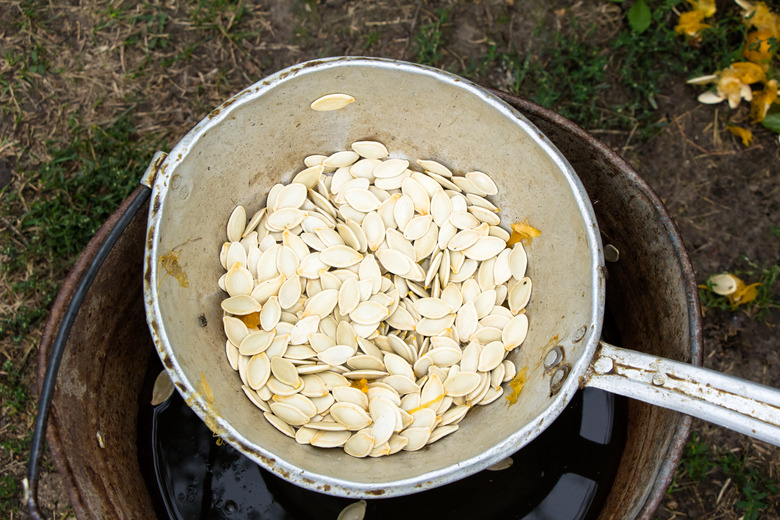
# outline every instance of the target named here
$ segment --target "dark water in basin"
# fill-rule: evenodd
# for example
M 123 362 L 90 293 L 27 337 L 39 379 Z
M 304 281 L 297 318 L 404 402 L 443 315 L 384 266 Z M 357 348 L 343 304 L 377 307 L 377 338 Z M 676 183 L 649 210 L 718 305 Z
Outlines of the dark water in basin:
M 514 463 L 508 470 L 484 471 L 449 485 L 408 496 L 369 500 L 365 520 L 392 519 L 449 519 L 595 520 L 603 506 L 617 471 L 626 436 L 626 402 L 624 398 L 597 389 L 587 388 L 577 393 L 557 420 L 532 442 L 512 456 Z M 355 500 L 329 496 L 300 488 L 261 468 L 229 445 L 221 443 L 185 403 L 177 392 L 169 400 L 156 408 L 145 404 L 139 416 L 139 454 L 141 466 L 160 518 L 182 519 L 277 519 L 281 520 L 336 519 L 340 511 Z M 148 395 L 141 396 L 142 403 L 149 403 L 152 383 L 162 367 L 155 357 L 147 373 Z

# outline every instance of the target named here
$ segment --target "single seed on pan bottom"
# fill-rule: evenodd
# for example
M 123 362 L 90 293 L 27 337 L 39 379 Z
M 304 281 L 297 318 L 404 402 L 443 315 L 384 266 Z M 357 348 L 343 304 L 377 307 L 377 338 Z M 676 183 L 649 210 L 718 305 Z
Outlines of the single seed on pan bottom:
M 355 98 L 347 94 L 339 93 L 325 95 L 315 100 L 311 104 L 311 108 L 316 111 L 331 111 L 340 109 L 355 101 Z

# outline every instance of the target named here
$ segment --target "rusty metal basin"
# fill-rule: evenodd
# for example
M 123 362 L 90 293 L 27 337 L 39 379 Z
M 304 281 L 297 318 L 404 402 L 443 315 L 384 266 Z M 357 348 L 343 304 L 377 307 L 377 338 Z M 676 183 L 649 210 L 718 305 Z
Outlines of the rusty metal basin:
M 138 463 L 137 429 L 140 391 L 150 356 L 156 356 L 146 325 L 143 302 L 141 258 L 146 238 L 146 208 L 142 208 L 124 231 L 97 276 L 78 315 L 66 347 L 51 410 L 48 439 L 59 473 L 64 477 L 78 518 L 153 518 L 156 512 Z M 614 244 L 621 252 L 621 261 L 608 265 L 607 299 L 623 341 L 639 351 L 701 365 L 701 327 L 693 273 L 681 240 L 663 204 L 636 172 L 610 149 L 562 117 L 525 100 L 495 92 L 529 118 L 557 146 L 578 173 L 593 203 L 604 243 Z M 618 474 L 599 518 L 649 518 L 660 502 L 677 465 L 691 425 L 689 417 L 631 399 L 628 412 L 628 435 Z M 46 326 L 39 357 L 39 381 L 43 375 L 56 332 L 73 291 L 100 244 L 134 197 L 141 196 L 137 189 L 97 233 L 75 265 L 59 295 Z

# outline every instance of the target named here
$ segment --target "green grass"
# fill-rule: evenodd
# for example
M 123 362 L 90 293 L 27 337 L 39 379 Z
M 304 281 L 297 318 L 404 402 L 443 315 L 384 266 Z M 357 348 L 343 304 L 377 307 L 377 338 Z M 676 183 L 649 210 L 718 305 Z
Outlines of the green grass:
M 681 481 L 686 480 L 697 482 L 705 481 L 715 475 L 723 475 L 725 479 L 730 478 L 736 488 L 738 495 L 735 507 L 743 516 L 744 520 L 756 520 L 763 517 L 762 512 L 768 506 L 764 501 L 770 494 L 777 495 L 780 491 L 780 481 L 762 473 L 750 465 L 746 457 L 741 457 L 730 451 L 720 451 L 707 446 L 694 431 L 686 446 L 677 473 L 668 493 L 675 493 L 681 489 Z
M 3 404 L 4 414 L 12 415 L 20 413 L 24 411 L 30 397 L 27 381 L 20 367 L 16 367 L 12 360 L 7 359 L 3 364 L 0 374 L 0 400 Z
M 738 59 L 745 32 L 736 12 L 722 13 L 712 21 L 714 27 L 704 32 L 701 42 L 695 44 L 673 31 L 679 17 L 673 9 L 687 10 L 684 0 L 664 0 L 650 3 L 652 10 L 652 21 L 648 29 L 639 36 L 626 22 L 615 38 L 605 44 L 593 44 L 601 29 L 593 24 L 587 25 L 576 17 L 569 18 L 569 30 L 554 33 L 540 24 L 534 37 L 545 42 L 526 53 L 520 53 L 509 44 L 493 43 L 477 63 L 472 63 L 463 74 L 477 79 L 491 70 L 505 70 L 510 78 L 508 88 L 514 93 L 531 99 L 562 114 L 585 128 L 631 129 L 636 125 L 639 137 L 650 137 L 663 125 L 663 114 L 658 111 L 658 95 L 672 84 L 682 84 L 689 78 L 711 73 Z M 428 36 L 428 47 L 434 48 L 435 36 Z M 417 58 L 433 56 L 430 51 Z
M 441 50 L 444 38 L 443 31 L 443 27 L 448 21 L 451 12 L 445 8 L 438 8 L 436 11 L 437 18 L 432 22 L 422 25 L 414 38 L 415 54 L 418 63 L 435 67 L 439 65 L 442 57 Z
M 17 366 L 8 358 L 0 370 L 0 403 L 2 403 L 2 415 L 10 420 L 4 427 L 4 433 L 0 442 L 0 455 L 5 461 L 12 460 L 18 462 L 28 454 L 33 430 L 26 428 L 20 432 L 18 424 L 26 424 L 22 415 L 30 411 L 32 397 L 29 390 L 29 382 L 25 376 L 22 363 Z M 0 476 L 0 515 L 4 515 L 14 510 L 18 506 L 16 500 L 20 493 L 19 484 L 15 478 L 9 475 Z
M 244 39 L 248 35 L 239 30 L 241 23 L 251 11 L 242 0 L 198 0 L 190 12 L 190 18 L 198 29 L 209 29 L 214 31 L 230 40 Z
M 15 509 L 15 505 L 14 503 L 17 497 L 21 495 L 18 482 L 11 475 L 5 475 L 0 478 L 0 514 L 6 515 Z
M 14 312 L 5 313 L 0 320 L 0 337 L 10 336 L 16 344 L 21 343 L 29 332 L 45 318 L 58 288 L 58 281 L 102 223 L 138 183 L 157 145 L 152 137 L 141 138 L 135 132 L 127 116 L 122 116 L 106 127 L 81 128 L 74 126 L 71 130 L 71 141 L 67 143 L 50 143 L 48 147 L 49 160 L 34 161 L 34 167 L 20 172 L 19 187 L 8 186 L 0 192 L 0 212 L 12 225 L 5 228 L 0 239 L 4 261 L 0 267 L 0 277 L 10 281 L 10 304 L 22 302 Z

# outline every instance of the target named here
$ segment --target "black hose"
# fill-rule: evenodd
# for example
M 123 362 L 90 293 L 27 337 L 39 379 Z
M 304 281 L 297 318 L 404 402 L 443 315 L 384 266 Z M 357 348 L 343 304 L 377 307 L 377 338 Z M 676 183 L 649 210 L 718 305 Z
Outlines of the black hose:
M 102 265 L 118 239 L 151 194 L 150 188 L 140 190 L 127 209 L 119 218 L 116 224 L 109 232 L 81 279 L 65 312 L 52 347 L 42 387 L 31 445 L 27 480 L 26 499 L 30 515 L 33 520 L 43 520 L 37 504 L 37 481 L 39 474 L 39 464 L 44 451 L 44 442 L 51 402 L 64 349 L 72 327 L 84 299 Z

